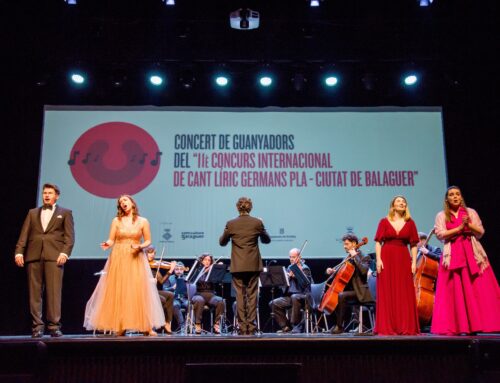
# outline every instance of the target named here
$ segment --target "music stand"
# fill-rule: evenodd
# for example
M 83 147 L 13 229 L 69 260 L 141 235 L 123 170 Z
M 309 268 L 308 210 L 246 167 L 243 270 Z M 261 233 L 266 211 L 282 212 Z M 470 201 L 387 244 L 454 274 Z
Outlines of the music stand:
M 211 265 L 206 278 L 206 281 L 214 284 L 218 284 L 222 286 L 222 290 L 221 294 L 224 302 L 223 289 L 223 281 L 225 277 L 227 269 L 227 265 L 221 263 Z M 224 312 L 220 319 L 220 332 L 222 333 L 224 326 L 226 322 L 225 313 L 225 302 L 224 305 Z
M 274 299 L 275 288 L 278 287 L 282 288 L 285 287 L 289 287 L 289 282 L 288 275 L 284 266 L 269 266 L 266 271 L 261 272 L 259 278 L 262 287 L 271 287 L 271 300 L 273 303 Z M 275 319 L 274 304 L 271 304 L 271 313 L 270 317 L 266 322 L 263 328 L 263 333 L 268 325 L 269 321 L 271 325 L 271 332 L 275 332 Z

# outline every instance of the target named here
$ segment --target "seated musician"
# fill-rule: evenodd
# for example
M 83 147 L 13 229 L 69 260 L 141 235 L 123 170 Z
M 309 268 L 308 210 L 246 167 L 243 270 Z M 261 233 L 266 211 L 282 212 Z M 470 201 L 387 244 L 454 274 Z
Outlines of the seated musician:
M 186 284 L 176 283 L 180 279 L 184 279 L 184 274 L 185 268 L 183 262 L 177 262 L 174 269 L 174 274 L 169 276 L 163 286 L 164 290 L 174 293 L 173 310 L 173 314 L 176 320 L 178 325 L 178 329 L 182 329 L 184 324 L 184 316 L 181 310 L 181 308 L 187 309 L 188 305 L 187 290 Z
M 205 253 L 201 255 L 199 260 L 204 268 L 199 277 L 196 283 L 196 293 L 191 300 L 193 305 L 195 322 L 195 331 L 197 334 L 201 334 L 202 315 L 205 304 L 215 308 L 215 314 L 213 331 L 217 334 L 220 333 L 220 323 L 224 310 L 224 303 L 222 297 L 216 295 L 215 291 L 215 287 L 213 283 L 206 280 L 209 273 L 210 267 L 214 261 L 212 255 L 208 253 Z
M 312 283 L 311 269 L 303 263 L 300 257 L 300 249 L 294 248 L 289 251 L 290 264 L 287 269 L 289 280 L 289 287 L 285 288 L 283 296 L 275 299 L 269 303 L 271 310 L 274 314 L 276 321 L 281 328 L 280 332 L 287 332 L 300 333 L 304 331 L 304 322 L 301 317 L 301 311 L 304 307 L 306 303 L 306 297 L 310 290 L 310 285 L 305 288 L 301 287 L 296 277 L 290 268 L 295 264 L 300 268 L 306 277 Z M 291 309 L 291 315 L 289 321 L 286 316 L 286 310 Z
M 167 335 L 172 334 L 171 323 L 173 316 L 173 308 L 174 296 L 173 292 L 167 291 L 163 288 L 164 283 L 171 274 L 175 268 L 176 264 L 175 262 L 171 262 L 169 267 L 164 266 L 155 261 L 156 250 L 154 246 L 151 245 L 143 250 L 147 257 L 148 261 L 150 264 L 153 276 L 157 281 L 157 286 L 160 299 L 164 312 L 166 323 L 164 328 Z M 161 271 L 163 270 L 167 271 L 164 273 Z
M 426 246 L 426 243 L 428 236 L 425 232 L 418 232 L 419 237 L 419 241 L 417 245 L 418 252 L 422 254 L 427 255 L 436 260 L 439 260 L 442 254 L 442 252 L 440 248 L 439 247 L 435 247 L 428 244 Z
M 359 241 L 357 237 L 352 232 L 344 235 L 342 239 L 344 250 L 352 257 L 350 261 L 355 267 L 354 273 L 342 292 L 338 293 L 338 304 L 334 312 L 336 313 L 336 326 L 331 331 L 332 334 L 339 334 L 344 332 L 343 324 L 348 302 L 353 303 L 360 303 L 373 302 L 374 300 L 369 291 L 367 281 L 367 276 L 371 261 L 371 257 L 367 255 L 363 255 L 361 251 L 355 248 Z M 325 272 L 330 275 L 335 271 L 329 267 Z

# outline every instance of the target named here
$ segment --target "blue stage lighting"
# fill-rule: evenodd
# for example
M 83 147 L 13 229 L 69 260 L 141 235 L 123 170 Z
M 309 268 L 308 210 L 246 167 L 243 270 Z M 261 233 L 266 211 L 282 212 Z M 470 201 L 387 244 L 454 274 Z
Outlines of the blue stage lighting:
M 416 84 L 418 82 L 418 78 L 417 75 L 413 74 L 409 74 L 404 77 L 404 84 L 408 86 L 412 86 Z
M 272 83 L 273 81 L 271 77 L 267 76 L 261 76 L 259 80 L 259 83 L 264 87 L 269 87 Z
M 338 83 L 338 78 L 335 76 L 327 76 L 324 81 L 326 86 L 331 87 L 336 86 Z
M 163 84 L 163 80 L 164 81 L 162 77 L 158 75 L 151 75 L 149 78 L 150 83 L 155 86 L 159 86 Z
M 433 1 L 434 0 L 419 0 L 419 3 L 420 7 L 427 7 L 431 5 Z
M 223 87 L 227 86 L 229 82 L 229 78 L 226 76 L 220 75 L 215 78 L 215 82 L 218 86 Z
M 75 73 L 77 72 L 70 74 L 70 78 L 73 83 L 80 85 L 84 83 L 86 79 L 85 78 L 81 73 Z

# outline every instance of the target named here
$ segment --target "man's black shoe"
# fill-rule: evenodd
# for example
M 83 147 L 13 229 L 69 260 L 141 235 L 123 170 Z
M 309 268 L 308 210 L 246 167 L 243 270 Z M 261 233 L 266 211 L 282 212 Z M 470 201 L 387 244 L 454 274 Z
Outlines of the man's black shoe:
M 59 337 L 63 336 L 63 333 L 58 329 L 56 330 L 51 330 L 50 332 L 50 336 L 53 337 Z
M 32 333 L 32 338 L 42 338 L 44 334 L 43 330 L 34 330 Z

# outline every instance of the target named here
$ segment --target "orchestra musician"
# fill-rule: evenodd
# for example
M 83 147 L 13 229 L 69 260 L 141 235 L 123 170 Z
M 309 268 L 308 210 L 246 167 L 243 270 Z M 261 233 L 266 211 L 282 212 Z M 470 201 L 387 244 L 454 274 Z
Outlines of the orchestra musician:
M 177 321 L 178 329 L 182 329 L 184 325 L 184 316 L 181 310 L 183 308 L 186 310 L 188 306 L 187 287 L 185 283 L 178 283 L 179 280 L 184 280 L 184 273 L 186 268 L 182 262 L 177 262 L 174 269 L 174 273 L 168 277 L 166 281 L 163 286 L 164 290 L 174 293 L 173 308 L 173 313 L 174 317 Z
M 347 307 L 347 303 L 360 303 L 373 302 L 374 300 L 368 288 L 367 277 L 371 261 L 371 257 L 362 253 L 357 247 L 359 241 L 356 235 L 349 233 L 342 236 L 343 246 L 345 251 L 351 257 L 349 261 L 355 267 L 353 275 L 345 287 L 343 291 L 338 294 L 338 304 L 335 310 L 336 318 L 336 326 L 330 330 L 332 334 L 339 334 L 344 332 L 343 324 Z M 334 271 L 334 268 L 327 268 L 326 273 L 331 276 Z
M 287 269 L 289 280 L 289 286 L 284 289 L 283 296 L 275 299 L 269 303 L 271 310 L 274 314 L 277 322 L 281 328 L 278 332 L 285 332 L 300 333 L 304 331 L 304 325 L 301 316 L 301 310 L 305 307 L 307 294 L 310 293 L 310 285 L 306 287 L 302 287 L 299 283 L 297 278 L 291 270 L 292 265 L 297 265 L 311 284 L 313 282 L 310 268 L 302 261 L 300 254 L 300 249 L 294 248 L 289 251 L 290 264 Z M 291 309 L 291 315 L 289 321 L 286 316 L 286 310 Z
M 147 257 L 154 279 L 156 277 L 158 293 L 164 313 L 166 322 L 164 328 L 166 334 L 168 335 L 172 334 L 171 324 L 174 311 L 174 293 L 165 289 L 164 283 L 172 274 L 176 266 L 176 262 L 170 262 L 168 266 L 163 266 L 161 262 L 155 262 L 156 251 L 155 246 L 151 245 L 144 249 L 144 252 Z M 165 269 L 166 273 L 161 273 L 163 269 Z
M 427 241 L 428 235 L 427 233 L 423 232 L 418 232 L 419 237 L 419 241 L 417 245 L 418 253 L 419 254 L 423 254 L 429 256 L 435 260 L 439 260 L 441 256 L 442 252 L 440 248 L 439 247 L 435 247 L 424 243 Z
M 199 259 L 204 268 L 197 280 L 196 285 L 196 294 L 191 299 L 193 306 L 195 322 L 195 330 L 196 334 L 201 334 L 201 327 L 203 310 L 205 305 L 215 308 L 215 316 L 213 329 L 214 333 L 219 334 L 220 332 L 220 323 L 224 310 L 224 303 L 222 297 L 216 295 L 214 283 L 207 281 L 211 265 L 214 263 L 213 256 L 209 253 L 203 253 Z

